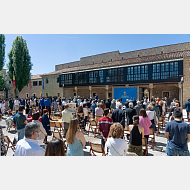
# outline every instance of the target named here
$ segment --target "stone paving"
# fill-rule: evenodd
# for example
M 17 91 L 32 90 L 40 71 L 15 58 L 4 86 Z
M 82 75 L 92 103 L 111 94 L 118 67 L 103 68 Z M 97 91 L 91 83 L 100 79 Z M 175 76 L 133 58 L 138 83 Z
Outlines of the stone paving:
M 160 130 L 160 134 L 157 136 L 156 134 L 155 137 L 156 145 L 154 149 L 154 150 L 150 147 L 148 147 L 148 156 L 166 156 L 165 151 L 167 141 L 164 135 L 164 128 L 162 132 L 162 130 Z M 90 145 L 89 147 L 89 142 L 100 143 L 101 143 L 101 138 L 99 134 L 98 133 L 94 139 L 94 135 L 90 130 L 89 137 L 88 135 L 88 127 L 86 127 L 87 129 L 87 131 L 84 132 L 84 135 L 87 143 L 86 144 L 85 148 L 83 149 L 85 157 L 89 155 Z M 10 132 L 7 132 L 6 129 L 6 123 L 5 121 L 7 117 L 5 116 L 3 116 L 3 118 L 0 124 L 2 125 L 4 135 L 10 136 L 9 137 L 12 142 L 15 136 L 17 140 L 17 134 L 13 128 L 12 127 Z M 9 148 L 7 155 L 8 156 L 13 156 L 13 151 L 10 149 Z M 187 122 L 186 116 L 186 112 L 184 108 L 183 113 L 183 115 L 185 119 L 185 122 Z M 49 142 L 52 138 L 52 136 L 48 136 L 48 140 Z M 189 150 L 190 148 L 190 142 L 189 144 Z M 167 123 L 167 120 L 166 121 Z M 53 131 L 53 128 L 52 129 Z

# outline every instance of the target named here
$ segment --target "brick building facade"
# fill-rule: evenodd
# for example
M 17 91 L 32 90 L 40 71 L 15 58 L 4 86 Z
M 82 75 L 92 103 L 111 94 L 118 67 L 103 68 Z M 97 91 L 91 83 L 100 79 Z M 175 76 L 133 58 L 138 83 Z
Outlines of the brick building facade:
M 190 98 L 189 94 L 190 86 L 190 44 L 188 41 L 187 43 L 183 43 L 163 46 L 145 49 L 122 53 L 118 51 L 111 52 L 80 58 L 80 61 L 56 65 L 55 66 L 55 71 L 47 74 L 41 74 L 45 81 L 49 77 L 49 82 L 47 85 L 44 81 L 44 89 L 42 91 L 43 95 L 55 96 L 60 95 L 58 96 L 72 97 L 76 95 L 87 98 L 88 97 L 93 97 L 96 93 L 100 99 L 113 98 L 113 87 L 129 87 L 134 86 L 138 87 L 138 98 L 141 99 L 146 92 L 149 97 L 153 96 L 161 98 L 167 96 L 169 103 L 174 97 L 181 100 L 181 86 L 183 89 L 183 104 Z M 120 83 L 115 81 L 111 83 L 107 82 L 107 71 L 112 68 L 115 69 L 123 68 L 123 70 L 128 70 L 129 67 L 140 67 L 148 65 L 148 79 L 145 81 L 141 80 L 133 81 L 129 81 L 127 77 Z M 100 75 L 101 70 L 107 70 L 102 76 L 104 77 L 101 84 L 101 79 L 96 83 L 90 82 L 90 76 L 93 70 L 94 72 L 99 71 L 98 77 L 102 77 Z M 160 67 L 160 74 L 153 71 L 156 67 Z M 184 76 L 184 81 L 182 86 L 180 83 L 180 79 L 183 74 Z M 83 79 L 87 76 L 87 81 L 75 77 L 79 77 L 80 74 Z M 159 74 L 158 80 L 156 80 L 156 74 Z M 124 75 L 128 75 L 129 73 L 125 71 Z M 150 74 L 152 80 L 148 81 Z M 162 76 L 164 72 L 166 76 Z

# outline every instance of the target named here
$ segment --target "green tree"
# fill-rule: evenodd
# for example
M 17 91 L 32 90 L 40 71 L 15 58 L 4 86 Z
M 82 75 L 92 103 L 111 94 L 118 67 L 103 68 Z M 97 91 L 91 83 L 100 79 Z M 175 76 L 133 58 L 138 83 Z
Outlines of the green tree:
M 8 65 L 7 63 L 8 70 L 8 74 L 11 80 L 13 81 L 13 70 L 15 75 L 16 88 L 17 88 L 19 92 L 23 89 L 23 87 L 29 84 L 29 78 L 30 72 L 32 68 L 31 58 L 29 54 L 29 49 L 28 51 L 26 40 L 23 39 L 22 36 L 17 36 L 13 42 L 12 48 L 8 54 L 9 60 Z M 15 93 L 16 95 L 16 92 Z
M 0 89 L 1 89 L 5 88 L 6 84 L 6 79 L 4 77 L 3 73 L 1 71 L 3 69 L 5 62 L 5 35 L 1 34 L 0 33 Z
M 3 69 L 5 61 L 5 36 L 2 34 L 0 34 L 0 71 Z

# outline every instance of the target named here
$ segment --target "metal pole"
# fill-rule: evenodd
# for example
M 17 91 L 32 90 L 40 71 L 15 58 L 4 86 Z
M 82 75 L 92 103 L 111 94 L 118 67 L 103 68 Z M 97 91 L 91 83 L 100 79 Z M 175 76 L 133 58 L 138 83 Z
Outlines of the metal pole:
M 183 110 L 183 82 L 181 82 L 181 107 Z

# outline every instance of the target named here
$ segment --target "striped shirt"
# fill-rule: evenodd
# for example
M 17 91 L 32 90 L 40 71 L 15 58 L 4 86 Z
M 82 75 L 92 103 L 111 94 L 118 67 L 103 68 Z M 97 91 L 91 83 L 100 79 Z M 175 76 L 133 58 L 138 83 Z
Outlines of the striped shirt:
M 102 117 L 99 121 L 98 125 L 100 133 L 101 132 L 102 132 L 104 137 L 108 137 L 109 132 L 110 128 L 113 123 L 113 120 L 111 118 L 104 116 L 106 117 Z

